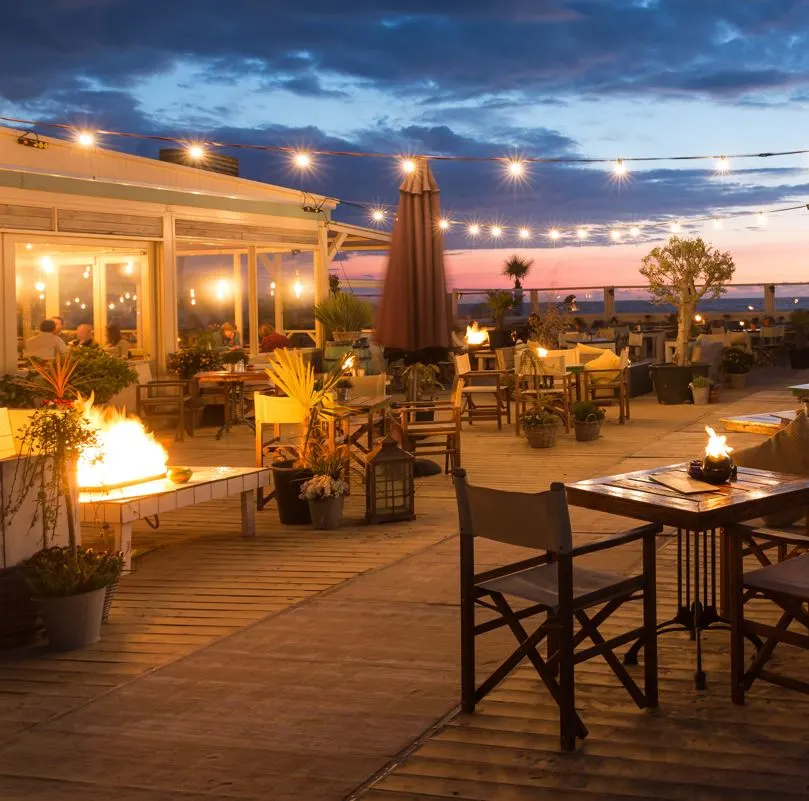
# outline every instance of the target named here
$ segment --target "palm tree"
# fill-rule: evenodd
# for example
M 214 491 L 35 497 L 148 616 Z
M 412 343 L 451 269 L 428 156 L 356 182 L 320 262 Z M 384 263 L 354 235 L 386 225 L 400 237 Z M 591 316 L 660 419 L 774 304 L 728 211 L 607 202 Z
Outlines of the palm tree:
M 522 290 L 522 280 L 525 278 L 534 262 L 534 259 L 527 259 L 514 254 L 504 261 L 503 274 L 507 276 L 513 280 L 515 290 Z

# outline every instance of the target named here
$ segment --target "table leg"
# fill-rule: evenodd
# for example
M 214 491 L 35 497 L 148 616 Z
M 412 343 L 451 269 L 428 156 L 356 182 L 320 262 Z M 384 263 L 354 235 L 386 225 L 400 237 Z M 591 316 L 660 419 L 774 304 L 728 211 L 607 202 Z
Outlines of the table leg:
M 122 553 L 124 558 L 123 573 L 127 573 L 131 572 L 132 532 L 132 522 L 126 523 L 108 523 L 113 539 L 113 551 Z
M 744 704 L 744 692 L 743 679 L 745 666 L 744 660 L 743 607 L 743 571 L 742 540 L 740 536 L 734 536 L 732 530 L 725 529 L 724 535 L 727 560 L 726 574 L 728 581 L 727 601 L 729 605 L 729 611 L 731 626 L 731 641 L 730 645 L 731 667 L 731 698 L 734 704 Z
M 255 537 L 255 513 L 256 509 L 255 490 L 248 490 L 240 494 L 241 508 L 241 515 L 242 537 Z

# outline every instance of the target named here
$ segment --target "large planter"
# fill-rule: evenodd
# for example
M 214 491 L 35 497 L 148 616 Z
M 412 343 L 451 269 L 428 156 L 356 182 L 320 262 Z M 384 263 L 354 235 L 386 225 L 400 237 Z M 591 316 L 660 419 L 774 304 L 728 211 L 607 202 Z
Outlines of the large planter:
M 363 336 L 361 331 L 334 331 L 332 334 L 333 341 L 343 343 L 352 343 Z
M 496 329 L 489 331 L 489 348 L 492 350 L 499 348 L 510 347 L 513 343 L 510 335 L 507 331 Z
M 549 448 L 555 445 L 557 430 L 557 424 L 552 423 L 525 429 L 526 438 L 529 444 L 533 448 Z
M 790 365 L 792 369 L 805 369 L 809 368 L 809 348 L 795 348 L 789 351 Z
M 341 523 L 344 503 L 344 496 L 340 496 L 316 500 L 309 500 L 308 502 L 313 528 L 319 530 L 331 530 L 338 529 Z
M 709 401 L 711 387 L 707 386 L 703 387 L 691 387 L 691 390 L 693 398 L 693 403 L 696 405 L 707 405 Z
M 78 649 L 99 641 L 106 593 L 106 587 L 73 596 L 41 598 L 36 599 L 41 613 L 49 643 L 52 649 L 62 651 Z
M 581 442 L 592 441 L 599 437 L 601 428 L 604 420 L 590 420 L 586 421 L 574 420 L 574 427 L 576 440 Z
M 650 368 L 656 393 L 659 403 L 669 405 L 690 403 L 692 399 L 690 384 L 694 376 L 709 376 L 710 365 L 705 363 L 695 363 L 690 365 L 682 366 L 670 364 L 662 364 L 654 365 Z
M 42 623 L 37 605 L 31 598 L 30 587 L 16 568 L 0 570 L 0 641 L 0 649 L 15 647 L 28 644 L 33 641 L 42 630 Z
M 730 374 L 727 374 L 728 382 L 731 388 L 736 389 L 743 389 L 746 387 L 747 373 L 734 373 Z
M 302 485 L 306 481 L 313 477 L 313 473 L 308 469 L 295 467 L 291 460 L 281 460 L 271 465 L 275 490 L 275 498 L 278 508 L 280 522 L 285 525 L 306 525 L 312 523 L 308 502 L 299 497 Z

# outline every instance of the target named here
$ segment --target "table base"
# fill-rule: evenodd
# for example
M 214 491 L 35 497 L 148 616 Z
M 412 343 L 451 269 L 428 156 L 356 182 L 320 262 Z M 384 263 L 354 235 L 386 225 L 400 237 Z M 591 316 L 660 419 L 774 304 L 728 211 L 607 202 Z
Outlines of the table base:
M 239 425 L 246 425 L 255 432 L 255 421 L 246 415 L 246 408 L 244 386 L 242 382 L 225 382 L 226 401 L 225 406 L 225 421 L 216 434 L 216 439 L 219 440 L 232 428 Z

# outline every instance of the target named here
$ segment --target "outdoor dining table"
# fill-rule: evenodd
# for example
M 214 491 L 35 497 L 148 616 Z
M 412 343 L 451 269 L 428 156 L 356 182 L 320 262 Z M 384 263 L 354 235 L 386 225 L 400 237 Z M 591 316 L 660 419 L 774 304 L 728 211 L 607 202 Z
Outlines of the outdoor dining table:
M 701 631 L 713 627 L 728 628 L 728 621 L 721 612 L 727 608 L 728 576 L 722 571 L 727 568 L 728 538 L 743 535 L 734 531 L 734 525 L 779 511 L 809 504 L 809 478 L 739 466 L 737 478 L 724 485 L 714 486 L 688 480 L 688 464 L 679 464 L 575 482 L 567 485 L 567 497 L 571 505 L 677 528 L 677 611 L 672 618 L 658 625 L 658 634 L 685 629 L 696 641 L 695 687 L 700 690 L 706 685 L 702 663 Z M 683 491 L 658 483 L 663 479 L 679 478 L 691 486 Z M 642 641 L 636 641 L 624 660 L 631 665 L 636 660 Z M 717 560 L 717 530 L 720 535 L 720 552 Z
M 246 389 L 248 385 L 255 389 L 265 388 L 271 385 L 264 371 L 247 370 L 240 372 L 223 371 L 209 371 L 198 373 L 196 377 L 201 385 L 208 384 L 222 384 L 225 392 L 225 419 L 223 424 L 216 433 L 217 441 L 233 427 L 239 425 L 246 425 L 255 431 L 255 421 L 247 416 Z

